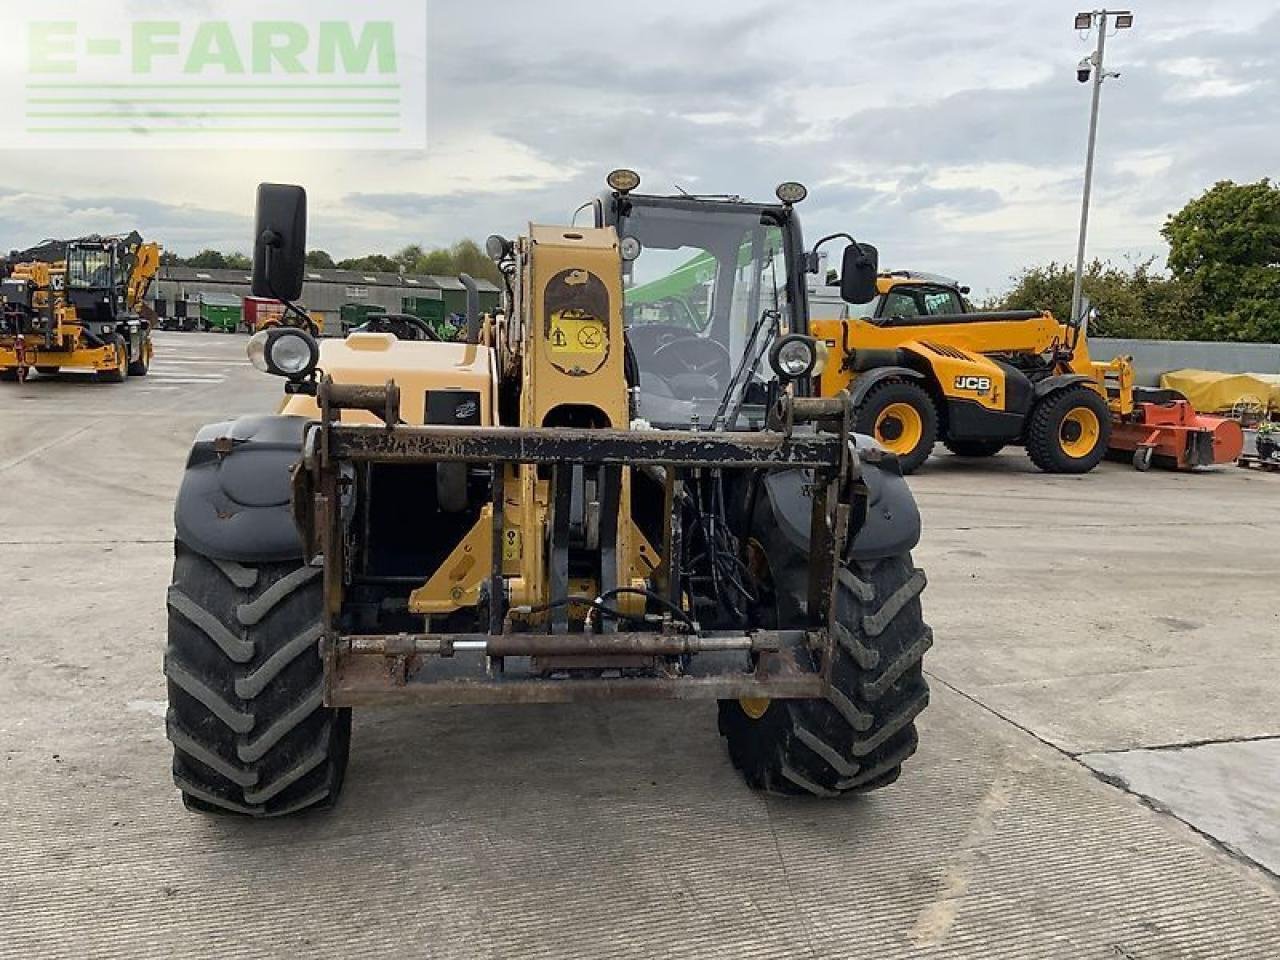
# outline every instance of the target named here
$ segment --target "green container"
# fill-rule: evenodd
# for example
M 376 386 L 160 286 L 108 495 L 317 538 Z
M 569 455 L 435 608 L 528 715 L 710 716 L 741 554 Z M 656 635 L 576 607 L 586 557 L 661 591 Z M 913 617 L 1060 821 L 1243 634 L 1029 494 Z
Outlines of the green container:
M 199 309 L 202 329 L 226 332 L 237 332 L 243 320 L 243 311 L 241 302 L 232 298 L 213 300 L 203 300 Z

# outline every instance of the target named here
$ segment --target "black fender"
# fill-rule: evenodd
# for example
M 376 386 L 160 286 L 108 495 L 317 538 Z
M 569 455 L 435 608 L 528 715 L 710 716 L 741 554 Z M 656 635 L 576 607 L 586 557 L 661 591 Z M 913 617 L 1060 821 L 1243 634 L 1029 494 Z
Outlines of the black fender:
M 303 547 L 291 510 L 291 469 L 301 458 L 305 429 L 310 420 L 303 416 L 255 415 L 205 426 L 198 432 L 188 458 L 175 507 L 175 527 L 178 538 L 191 548 L 214 559 L 256 563 L 295 559 L 303 556 Z
M 1072 373 L 1052 376 L 1040 381 L 1035 384 L 1033 394 L 1035 401 L 1039 401 L 1050 394 L 1066 387 L 1081 384 L 1096 384 L 1095 380 L 1087 375 Z
M 854 408 L 858 407 L 872 388 L 887 379 L 911 379 L 924 382 L 925 376 L 918 371 L 903 366 L 886 366 L 874 368 L 858 375 L 851 388 L 850 395 L 850 401 Z
M 913 549 L 919 541 L 921 530 L 920 513 L 912 493 L 898 466 L 897 457 L 878 455 L 875 460 L 861 460 L 862 479 L 868 490 L 868 500 L 865 518 L 848 545 L 847 554 L 852 559 L 868 561 L 904 554 Z M 809 548 L 812 496 L 809 486 L 813 478 L 807 470 L 785 470 L 768 473 L 762 481 L 767 500 L 769 521 L 775 526 L 779 538 L 800 557 L 808 558 Z M 880 451 L 872 439 L 863 435 L 855 435 L 852 441 L 861 455 Z M 798 574 L 805 575 L 806 562 L 787 565 L 798 566 Z

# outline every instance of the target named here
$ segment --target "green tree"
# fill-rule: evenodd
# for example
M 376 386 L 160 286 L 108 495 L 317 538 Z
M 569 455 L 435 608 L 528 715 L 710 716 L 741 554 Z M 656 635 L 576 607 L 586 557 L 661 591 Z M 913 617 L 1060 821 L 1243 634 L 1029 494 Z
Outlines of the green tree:
M 312 250 L 307 253 L 305 260 L 306 266 L 312 269 L 331 269 L 335 268 L 335 263 L 331 256 L 328 252 L 321 250 Z
M 456 273 L 466 273 L 477 279 L 484 279 L 496 283 L 500 280 L 500 273 L 497 267 L 484 251 L 473 240 L 465 239 L 455 243 L 451 249 L 451 253 Z
M 227 269 L 227 258 L 219 251 L 211 249 L 204 249 L 186 261 L 186 265 L 193 268 L 214 269 Z
M 398 273 L 400 265 L 392 258 L 382 254 L 371 254 L 363 257 L 343 260 L 336 265 L 340 269 L 373 272 Z
M 1215 339 L 1246 341 L 1280 342 L 1280 186 L 1266 178 L 1246 185 L 1222 180 L 1167 219 L 1161 233 L 1170 245 L 1169 267 L 1174 277 L 1192 287 L 1205 314 L 1204 330 Z
M 225 256 L 225 264 L 228 269 L 248 270 L 252 270 L 252 261 L 248 256 L 240 252 L 233 252 Z
M 1095 335 L 1155 339 L 1185 339 L 1196 335 L 1198 311 L 1192 289 L 1183 282 L 1161 276 L 1154 267 L 1154 257 L 1121 266 L 1098 260 L 1087 264 L 1083 281 L 1084 294 L 1098 311 L 1098 318 L 1091 330 Z M 1074 272 L 1069 264 L 1050 263 L 1026 268 L 1014 278 L 1014 287 L 993 305 L 1000 309 L 1018 310 L 1023 309 L 1048 310 L 1061 319 L 1069 316 Z
M 416 273 L 432 275 L 450 276 L 456 274 L 453 259 L 449 251 L 442 249 L 436 249 L 425 255 L 418 263 Z

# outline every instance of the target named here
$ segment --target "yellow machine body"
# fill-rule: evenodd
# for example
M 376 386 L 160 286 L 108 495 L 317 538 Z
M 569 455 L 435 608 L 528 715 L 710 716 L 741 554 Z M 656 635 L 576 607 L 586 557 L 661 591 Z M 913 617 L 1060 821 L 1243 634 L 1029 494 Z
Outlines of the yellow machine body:
M 474 426 L 581 426 L 629 428 L 628 390 L 625 377 L 621 272 L 617 238 L 614 229 L 573 229 L 532 225 L 518 244 L 518 315 L 485 318 L 480 344 L 398 340 L 390 333 L 358 332 L 321 344 L 320 366 L 336 384 L 378 384 L 394 380 L 400 391 L 400 419 L 409 424 L 428 424 L 428 393 L 463 391 L 477 395 L 480 404 Z M 537 607 L 548 600 L 546 541 L 550 482 L 532 465 L 508 465 L 506 469 L 502 537 L 503 569 L 512 605 Z M 489 576 L 494 534 L 492 506 L 484 505 L 475 522 L 436 571 L 409 595 L 409 611 L 416 614 L 443 615 L 477 605 Z M 618 557 L 628 558 L 625 585 L 641 588 L 661 558 L 630 519 L 630 477 L 624 470 L 619 508 Z M 315 398 L 298 395 L 288 398 L 279 412 L 319 419 Z M 599 585 L 579 577 L 570 581 L 571 596 L 594 596 Z M 371 412 L 343 410 L 342 422 L 374 424 L 381 422 Z M 519 397 L 505 422 L 499 412 L 500 393 Z M 636 609 L 636 598 L 623 594 L 614 603 L 620 610 Z M 581 620 L 584 608 L 571 611 Z
M 44 331 L 39 333 L 11 333 L 0 336 L 0 370 L 24 371 L 29 368 L 91 370 L 97 373 L 115 373 L 122 379 L 126 376 L 131 360 L 128 349 L 122 350 L 115 344 L 94 345 L 85 337 L 85 326 L 67 296 L 67 262 L 33 262 L 15 264 L 9 276 L 13 279 L 26 279 L 32 286 L 32 312 L 44 319 Z M 149 325 L 156 317 L 144 299 L 158 272 L 161 249 L 158 243 L 140 243 L 133 249 L 133 263 L 125 284 L 125 309 L 141 316 Z M 149 333 L 139 339 L 137 346 L 144 366 L 149 366 L 155 351 Z
M 1090 358 L 1087 335 L 1043 311 L 974 312 L 954 283 L 920 274 L 884 274 L 877 279 L 878 296 L 867 305 L 826 305 L 821 295 L 815 296 L 811 333 L 825 343 L 834 358 L 820 376 L 820 393 L 828 397 L 847 389 L 856 404 L 867 404 L 857 426 L 903 457 L 909 471 L 924 462 L 935 438 L 970 455 L 988 455 L 1006 444 L 1027 444 L 1033 415 L 1051 393 L 1070 388 L 1090 387 L 1106 405 L 1089 414 L 1081 411 L 1045 427 L 1061 437 L 1040 440 L 1032 458 L 1052 469 L 1071 469 L 1103 455 L 1108 430 L 1101 420 L 1130 416 L 1134 408 L 1133 367 L 1127 357 L 1097 364 Z M 875 391 L 876 385 L 892 380 L 906 385 Z

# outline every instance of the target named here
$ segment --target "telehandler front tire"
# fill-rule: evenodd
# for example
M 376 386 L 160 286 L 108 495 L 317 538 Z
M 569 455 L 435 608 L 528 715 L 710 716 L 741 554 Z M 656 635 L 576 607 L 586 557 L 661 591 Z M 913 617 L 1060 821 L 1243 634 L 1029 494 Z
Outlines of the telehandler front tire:
M 1081 474 L 1091 471 L 1106 456 L 1111 430 L 1110 411 L 1106 400 L 1096 391 L 1087 386 L 1077 385 L 1054 392 L 1040 401 L 1032 411 L 1027 428 L 1026 449 L 1029 457 L 1037 468 L 1048 473 Z
M 872 387 L 857 407 L 854 424 L 856 432 L 871 436 L 884 447 L 897 455 L 902 474 L 911 474 L 921 466 L 931 454 L 937 439 L 937 413 L 930 395 L 921 387 L 905 379 L 888 379 Z
M 914 568 L 907 554 L 876 561 L 842 563 L 834 591 L 837 644 L 829 694 L 825 699 L 719 702 L 719 729 L 727 741 L 731 761 L 751 786 L 780 794 L 807 794 L 827 797 L 866 792 L 889 785 L 899 777 L 902 763 L 915 752 L 918 740 L 914 720 L 928 703 L 929 695 L 921 660 L 932 643 L 932 633 L 922 618 L 919 595 L 925 585 L 924 573 Z
M 211 559 L 176 541 L 173 581 L 168 594 L 168 642 L 164 666 L 168 682 L 167 734 L 174 747 L 173 776 L 188 808 L 255 817 L 276 817 L 334 803 L 340 791 L 348 759 L 351 711 L 323 706 L 323 668 L 319 653 L 322 601 L 319 569 L 297 561 L 250 564 Z
M 98 371 L 95 375 L 95 379 L 99 382 L 116 384 L 126 382 L 129 366 L 128 350 L 126 342 L 122 336 L 117 334 L 110 338 L 115 351 L 116 367 Z
M 128 372 L 129 376 L 133 376 L 142 377 L 148 375 L 151 359 L 152 347 L 148 338 L 141 343 L 140 354 L 137 358 L 132 358 L 128 366 Z

